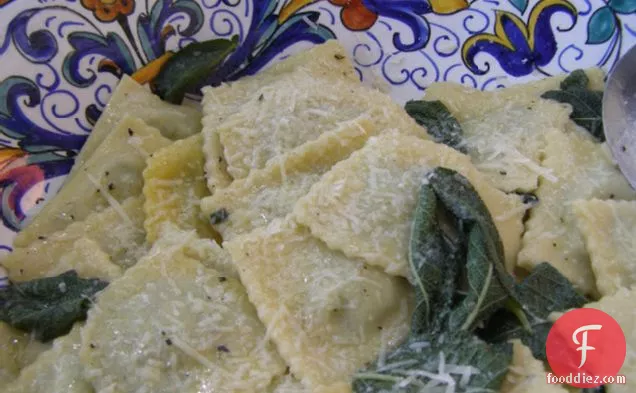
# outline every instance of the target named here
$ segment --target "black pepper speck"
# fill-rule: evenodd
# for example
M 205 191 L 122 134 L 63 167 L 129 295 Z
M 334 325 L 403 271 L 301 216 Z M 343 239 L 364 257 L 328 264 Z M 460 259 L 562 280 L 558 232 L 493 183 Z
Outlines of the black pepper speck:
M 229 216 L 229 212 L 224 208 L 222 208 L 217 210 L 210 215 L 210 221 L 212 225 L 215 225 L 220 224 L 227 220 Z
M 217 350 L 221 352 L 228 353 L 230 353 L 230 350 L 224 345 L 219 345 L 218 347 L 217 345 Z

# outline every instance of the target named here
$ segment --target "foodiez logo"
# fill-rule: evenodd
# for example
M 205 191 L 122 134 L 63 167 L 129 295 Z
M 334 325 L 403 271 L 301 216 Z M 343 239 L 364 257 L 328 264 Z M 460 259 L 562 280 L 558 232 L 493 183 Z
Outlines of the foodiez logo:
M 611 383 L 625 383 L 624 376 L 617 376 L 626 356 L 626 344 L 624 334 L 618 322 L 609 315 L 600 310 L 589 308 L 572 310 L 560 317 L 551 328 L 546 343 L 546 355 L 553 372 L 547 374 L 547 383 L 564 383 L 581 388 L 592 388 Z
M 595 324 L 597 325 L 588 325 L 582 326 L 574 331 L 573 336 L 572 334 L 572 339 L 575 344 L 580 344 L 582 345 L 575 350 L 581 351 L 581 362 L 578 368 L 580 368 L 585 364 L 586 360 L 586 355 L 588 350 L 595 350 L 595 348 L 587 345 L 588 341 L 588 330 L 602 330 L 602 325 Z M 582 344 L 577 340 L 577 335 L 582 332 Z

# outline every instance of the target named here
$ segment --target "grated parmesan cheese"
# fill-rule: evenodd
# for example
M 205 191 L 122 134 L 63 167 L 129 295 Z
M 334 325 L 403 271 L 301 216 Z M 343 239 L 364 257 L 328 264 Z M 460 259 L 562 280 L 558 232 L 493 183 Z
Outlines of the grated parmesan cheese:
M 398 344 L 408 331 L 408 320 L 412 306 L 410 287 L 406 282 L 371 268 L 365 268 L 360 262 L 348 259 L 341 254 L 331 250 L 289 219 L 283 220 L 278 219 L 268 226 L 238 237 L 224 244 L 231 254 L 250 298 L 255 304 L 259 315 L 267 328 L 267 333 L 277 345 L 281 355 L 301 382 L 315 391 L 339 391 L 338 386 L 347 385 L 352 374 L 366 363 L 376 358 L 383 342 L 390 348 Z
M 111 283 L 97 298 L 97 307 L 91 308 L 82 336 L 80 356 L 90 382 L 99 391 L 115 384 L 118 391 L 137 393 L 147 392 L 158 393 L 182 390 L 207 391 L 214 388 L 221 392 L 235 392 L 261 391 L 268 387 L 274 378 L 283 374 L 284 364 L 271 344 L 261 344 L 265 331 L 247 297 L 242 286 L 238 281 L 202 264 L 213 265 L 212 261 L 199 261 L 186 254 L 187 245 L 175 243 L 175 239 L 159 239 L 145 258 L 125 273 L 123 277 Z
M 64 229 L 74 222 L 84 220 L 90 215 L 111 206 L 118 210 L 117 204 L 130 197 L 140 196 L 143 183 L 142 172 L 146 165 L 146 157 L 138 152 L 133 146 L 128 143 L 130 130 L 143 141 L 141 146 L 145 152 L 151 153 L 169 144 L 169 140 L 163 137 L 158 130 L 149 126 L 140 119 L 126 116 L 107 137 L 95 152 L 84 164 L 79 172 L 66 181 L 64 186 L 44 207 L 31 223 L 18 234 L 14 246 L 23 248 L 42 236 L 47 236 Z
M 112 209 L 130 226 L 134 226 L 132 219 L 128 216 L 122 207 L 119 203 L 109 192 L 106 187 L 102 186 L 101 182 L 96 179 L 91 175 L 87 173 L 86 175 L 88 180 L 97 188 L 99 189 L 102 195 L 107 201 Z

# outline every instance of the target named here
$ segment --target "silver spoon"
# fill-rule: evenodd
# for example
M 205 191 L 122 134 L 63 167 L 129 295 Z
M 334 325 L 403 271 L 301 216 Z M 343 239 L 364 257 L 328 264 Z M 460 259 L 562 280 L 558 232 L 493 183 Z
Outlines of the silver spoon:
M 608 76 L 603 98 L 602 118 L 605 137 L 614 158 L 623 174 L 632 187 L 636 190 L 636 45 L 621 57 L 613 70 Z

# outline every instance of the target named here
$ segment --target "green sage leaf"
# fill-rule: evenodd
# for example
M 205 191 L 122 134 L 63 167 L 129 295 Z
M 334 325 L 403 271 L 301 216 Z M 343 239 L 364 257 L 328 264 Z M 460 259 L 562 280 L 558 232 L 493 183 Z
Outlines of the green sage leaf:
M 589 79 L 582 70 L 578 70 L 571 73 L 560 85 L 561 90 L 554 90 L 545 92 L 542 97 L 571 105 L 572 111 L 570 117 L 575 123 L 584 128 L 600 142 L 605 142 L 602 118 L 602 104 L 603 92 L 590 90 L 588 86 Z
M 560 83 L 560 90 L 567 90 L 575 88 L 587 89 L 589 83 L 589 79 L 587 75 L 583 70 L 579 69 L 572 72 Z
M 235 49 L 238 43 L 238 37 L 234 36 L 231 40 L 217 39 L 189 44 L 165 62 L 159 73 L 151 83 L 152 90 L 166 101 L 176 104 L 180 104 L 188 90 L 194 88 L 212 74 L 216 68 L 220 66 L 228 55 Z
M 445 144 L 466 154 L 465 148 L 461 146 L 463 132 L 459 123 L 441 101 L 412 100 L 406 103 L 405 108 L 406 112 L 419 124 L 425 127 L 436 142 Z
M 507 341 L 511 338 L 520 338 L 537 354 L 542 347 L 545 353 L 545 340 L 550 326 L 545 323 L 550 312 L 582 305 L 585 301 L 559 272 L 548 264 L 539 265 L 523 282 L 517 284 L 504 267 L 503 245 L 488 209 L 468 180 L 457 172 L 444 168 L 437 168 L 430 172 L 422 184 L 413 220 L 409 248 L 409 261 L 411 269 L 411 280 L 416 296 L 416 306 L 408 339 L 387 355 L 370 364 L 355 375 L 352 387 L 355 393 L 365 393 L 442 391 L 451 384 L 456 392 L 493 391 L 498 390 L 512 360 L 512 345 Z
M 445 207 L 459 221 L 459 225 L 468 236 L 467 255 L 463 258 L 464 262 L 462 267 L 465 271 L 466 282 L 463 286 L 468 292 L 451 314 L 448 327 L 452 329 L 471 329 L 482 320 L 490 315 L 505 304 L 514 291 L 514 280 L 505 269 L 503 245 L 493 220 L 486 206 L 467 179 L 455 171 L 445 168 L 436 168 L 429 176 L 429 181 L 438 199 Z
M 530 348 L 535 357 L 542 360 L 546 360 L 545 347 L 545 341 L 552 324 L 547 317 L 553 312 L 559 312 L 583 306 L 588 300 L 577 292 L 572 285 L 558 270 L 548 263 L 544 262 L 535 267 L 528 277 L 515 287 L 515 297 L 522 306 L 528 322 L 530 326 L 526 326 L 510 310 L 499 310 L 486 324 L 478 334 L 488 342 L 503 342 L 515 338 L 520 338 L 524 344 Z
M 425 391 L 444 391 L 450 384 L 455 386 L 454 392 L 497 391 L 507 372 L 512 358 L 512 345 L 508 343 L 491 345 L 466 332 L 450 333 L 434 337 L 426 335 L 413 336 L 379 363 L 360 371 L 354 375 L 353 388 L 354 392 L 388 392 L 415 393 Z
M 96 279 L 80 279 L 75 271 L 71 270 L 55 277 L 44 278 L 10 285 L 9 287 L 0 291 L 0 320 L 20 330 L 34 333 L 36 339 L 45 342 L 66 334 L 70 331 L 74 323 L 84 319 L 96 293 L 105 288 L 109 283 Z

